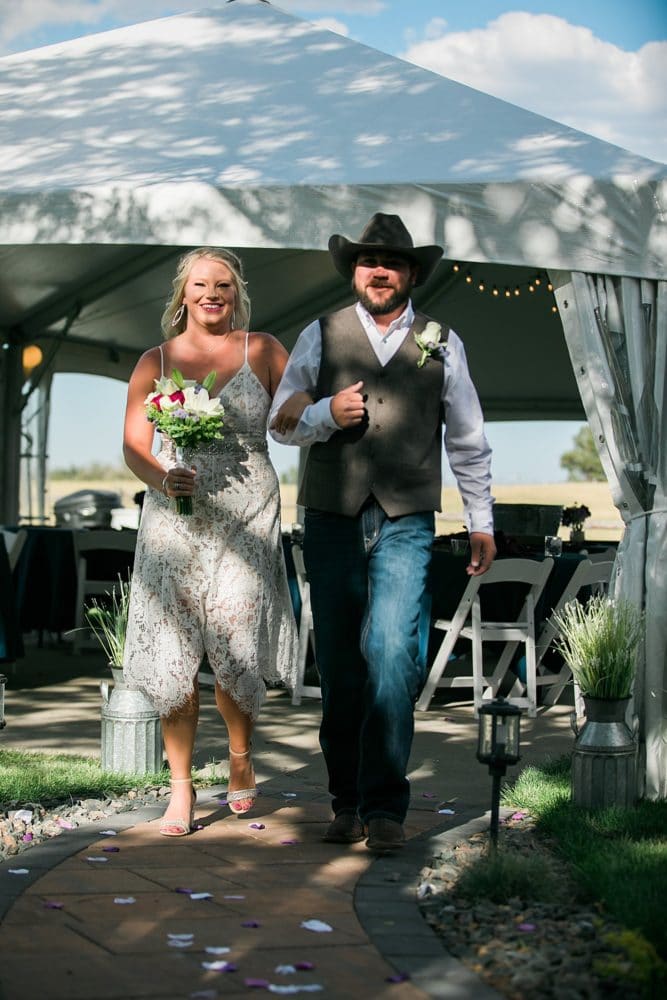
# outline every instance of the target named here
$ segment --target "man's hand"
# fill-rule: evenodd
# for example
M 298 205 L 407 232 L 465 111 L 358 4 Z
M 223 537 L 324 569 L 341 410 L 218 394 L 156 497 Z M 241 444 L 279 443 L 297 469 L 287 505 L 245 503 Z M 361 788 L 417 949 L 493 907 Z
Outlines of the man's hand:
M 312 397 L 306 392 L 300 391 L 295 393 L 291 396 L 283 403 L 270 425 L 270 429 L 275 430 L 282 435 L 289 433 L 294 430 L 297 426 L 305 408 L 313 403 Z
M 338 392 L 331 400 L 331 413 L 335 421 L 341 429 L 357 426 L 364 420 L 365 416 L 364 398 L 361 391 L 363 387 L 363 381 L 360 381 Z
M 476 576 L 481 575 L 487 571 L 491 565 L 496 555 L 496 548 L 493 535 L 481 532 L 472 532 L 470 535 L 470 541 L 471 555 L 470 562 L 466 569 L 467 574 L 471 576 Z

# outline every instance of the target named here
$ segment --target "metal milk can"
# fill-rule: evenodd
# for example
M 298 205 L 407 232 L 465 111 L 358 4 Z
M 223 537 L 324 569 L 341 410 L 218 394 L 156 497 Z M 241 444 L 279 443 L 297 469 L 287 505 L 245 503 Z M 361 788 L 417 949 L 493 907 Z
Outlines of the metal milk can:
M 112 668 L 114 684 L 110 692 L 108 681 L 102 681 L 100 687 L 103 701 L 101 713 L 101 770 L 124 774 L 139 774 L 159 772 L 162 768 L 162 745 L 160 719 L 152 704 L 142 692 L 129 688 L 124 682 L 122 669 Z
M 637 741 L 625 720 L 629 699 L 600 699 L 584 697 L 586 720 L 580 730 L 573 724 L 576 736 L 572 764 L 572 795 L 574 804 L 586 808 L 603 808 L 615 806 L 625 808 L 634 806 L 637 796 Z

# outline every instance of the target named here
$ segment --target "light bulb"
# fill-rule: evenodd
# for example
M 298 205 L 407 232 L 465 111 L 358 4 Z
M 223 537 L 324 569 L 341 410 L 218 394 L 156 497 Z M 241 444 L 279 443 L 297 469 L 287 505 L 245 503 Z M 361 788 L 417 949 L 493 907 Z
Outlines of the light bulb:
M 472 273 L 468 272 L 465 279 L 468 284 L 472 283 L 473 279 L 471 274 Z

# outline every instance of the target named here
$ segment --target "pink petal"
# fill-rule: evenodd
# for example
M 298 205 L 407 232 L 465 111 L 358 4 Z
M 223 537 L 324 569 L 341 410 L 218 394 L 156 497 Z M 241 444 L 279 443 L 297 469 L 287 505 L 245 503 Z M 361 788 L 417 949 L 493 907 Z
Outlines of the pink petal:
M 24 834 L 21 838 L 23 842 L 31 842 L 33 839 L 33 834 L 29 832 Z
M 56 821 L 57 825 L 64 829 L 70 830 L 75 828 L 74 824 L 67 820 L 59 817 Z

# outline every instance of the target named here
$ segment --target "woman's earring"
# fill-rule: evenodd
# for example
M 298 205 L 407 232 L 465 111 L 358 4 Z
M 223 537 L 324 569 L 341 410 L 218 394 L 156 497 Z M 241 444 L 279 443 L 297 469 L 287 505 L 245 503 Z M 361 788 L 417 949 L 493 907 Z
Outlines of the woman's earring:
M 185 312 L 186 308 L 185 304 L 183 302 L 174 315 L 170 325 L 175 328 L 180 322 Z

